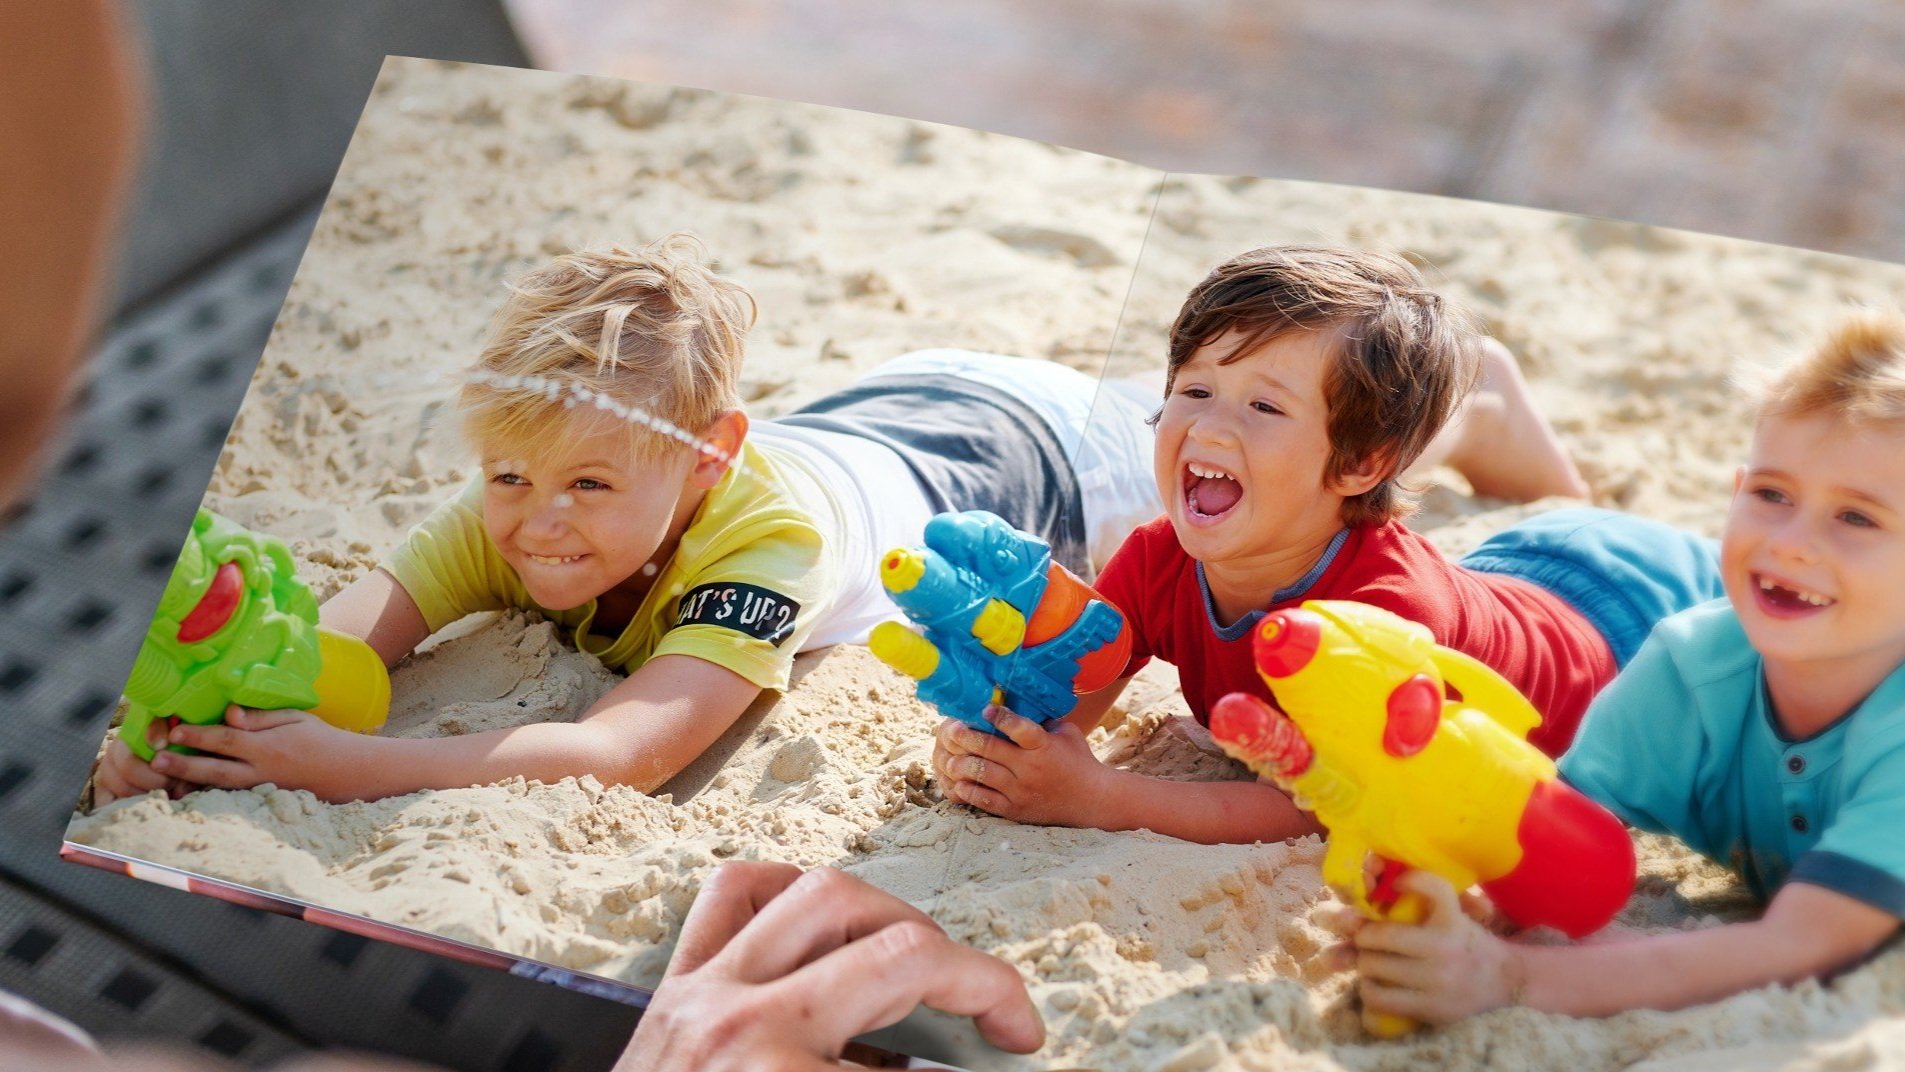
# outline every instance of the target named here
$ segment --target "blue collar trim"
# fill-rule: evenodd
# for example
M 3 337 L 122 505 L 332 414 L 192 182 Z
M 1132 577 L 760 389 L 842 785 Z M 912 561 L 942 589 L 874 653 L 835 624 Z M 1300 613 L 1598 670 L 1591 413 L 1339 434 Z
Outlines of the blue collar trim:
M 1195 571 L 1209 626 L 1219 639 L 1227 642 L 1242 639 L 1268 611 L 1262 609 L 1252 610 L 1230 625 L 1225 627 L 1219 623 L 1213 597 L 1206 578 L 1203 562 L 1195 563 Z M 1273 593 L 1265 606 L 1271 606 L 1302 597 L 1313 587 L 1330 566 L 1349 536 L 1351 530 L 1344 528 L 1336 534 L 1312 568 L 1292 584 Z

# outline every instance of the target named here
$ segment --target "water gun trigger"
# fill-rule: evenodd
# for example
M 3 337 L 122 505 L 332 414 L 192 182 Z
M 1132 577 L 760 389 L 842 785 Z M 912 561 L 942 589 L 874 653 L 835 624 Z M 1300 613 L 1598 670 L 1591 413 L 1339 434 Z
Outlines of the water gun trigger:
M 1326 843 L 1324 858 L 1321 869 L 1324 883 L 1347 899 L 1355 910 L 1366 918 L 1381 918 L 1369 899 L 1369 890 L 1363 872 L 1363 863 L 1367 856 L 1367 846 L 1349 836 L 1332 836 Z
M 1397 884 L 1402 876 L 1408 869 L 1406 865 L 1398 861 L 1378 857 L 1380 868 L 1375 885 L 1369 890 L 1368 897 L 1369 902 L 1385 914 L 1396 905 L 1402 894 Z

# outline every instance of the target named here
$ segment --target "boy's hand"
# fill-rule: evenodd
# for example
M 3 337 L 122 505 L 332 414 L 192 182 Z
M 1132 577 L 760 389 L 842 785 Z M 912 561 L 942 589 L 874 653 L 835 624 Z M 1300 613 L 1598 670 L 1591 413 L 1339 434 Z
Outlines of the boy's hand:
M 1398 880 L 1397 889 L 1424 899 L 1427 913 L 1419 925 L 1365 919 L 1347 905 L 1330 906 L 1317 912 L 1317 922 L 1346 940 L 1324 950 L 1325 963 L 1340 970 L 1354 967 L 1361 977 L 1358 986 L 1366 1020 L 1371 1013 L 1385 1013 L 1441 1025 L 1519 1002 L 1526 971 L 1516 947 L 1491 932 L 1473 916 L 1488 912 L 1485 900 L 1458 895 L 1447 881 L 1431 872 L 1411 869 Z
M 349 764 L 340 758 L 340 751 L 350 746 L 352 735 L 305 712 L 293 710 L 258 711 L 234 705 L 227 709 L 224 724 L 203 726 L 181 723 L 170 730 L 169 741 L 212 754 L 195 756 L 163 751 L 156 755 L 152 767 L 166 775 L 210 787 L 242 789 L 269 782 L 285 788 L 307 789 L 328 800 L 342 788 L 330 784 L 349 772 Z
M 98 808 L 119 799 L 142 795 L 155 789 L 164 790 L 174 799 L 198 787 L 151 767 L 150 763 L 136 755 L 115 732 L 107 743 L 105 752 L 94 775 L 94 807 Z M 147 740 L 156 749 L 162 749 L 166 742 L 166 725 L 162 720 L 147 724 Z
M 949 718 L 937 729 L 933 765 L 947 797 L 1015 821 L 1051 825 L 1085 826 L 1101 810 L 1098 803 L 1108 771 L 1091 752 L 1084 733 L 1071 723 L 1059 719 L 1051 730 L 1002 707 L 988 707 L 986 716 L 1006 737 L 988 735 Z

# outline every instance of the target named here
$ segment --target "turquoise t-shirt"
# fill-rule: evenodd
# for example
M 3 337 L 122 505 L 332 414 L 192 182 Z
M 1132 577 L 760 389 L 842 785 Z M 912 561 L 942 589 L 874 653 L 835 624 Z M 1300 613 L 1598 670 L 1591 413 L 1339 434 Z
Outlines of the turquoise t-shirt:
M 1719 599 L 1661 621 L 1631 663 L 1596 697 L 1559 769 L 1566 780 L 1632 825 L 1677 837 L 1701 853 L 1736 870 L 1763 900 L 1790 880 L 1825 887 L 1905 919 L 1905 666 L 1893 671 L 1863 702 L 1834 724 L 1804 741 L 1783 737 L 1768 699 L 1761 663 L 1729 602 Z

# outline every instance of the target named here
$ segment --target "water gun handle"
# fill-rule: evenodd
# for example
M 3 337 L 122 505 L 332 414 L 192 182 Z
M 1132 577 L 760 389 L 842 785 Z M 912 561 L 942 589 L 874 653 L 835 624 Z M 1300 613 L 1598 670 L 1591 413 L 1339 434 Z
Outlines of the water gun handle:
M 1428 902 L 1418 895 L 1403 892 L 1396 888 L 1397 881 L 1410 869 L 1399 862 L 1386 860 L 1376 884 L 1369 892 L 1368 899 L 1383 920 L 1416 925 L 1426 919 Z M 1385 1039 L 1399 1038 L 1413 1032 L 1420 1023 L 1409 1017 L 1364 1008 L 1361 1017 L 1364 1028 L 1374 1037 Z

